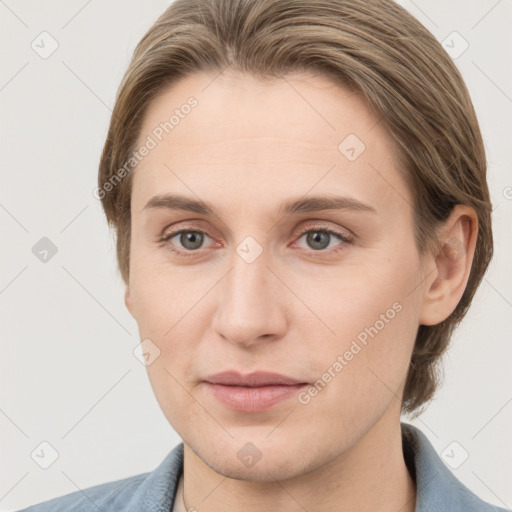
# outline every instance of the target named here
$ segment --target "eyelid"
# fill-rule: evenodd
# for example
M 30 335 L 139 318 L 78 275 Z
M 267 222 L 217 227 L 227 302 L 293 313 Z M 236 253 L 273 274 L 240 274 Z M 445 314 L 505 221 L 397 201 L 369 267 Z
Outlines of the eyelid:
M 216 239 L 208 233 L 213 230 L 211 230 L 203 227 L 204 221 L 199 221 L 189 220 L 187 221 L 179 222 L 168 229 L 166 227 L 161 234 L 158 239 L 160 241 L 164 241 L 182 232 L 198 232 L 202 233 L 206 235 L 212 239 Z
M 354 233 L 350 230 L 346 228 L 333 228 L 326 224 L 327 221 L 312 221 L 303 225 L 294 232 L 294 237 L 299 237 L 312 230 L 325 231 L 339 236 L 345 241 L 349 242 L 353 242 L 356 237 Z

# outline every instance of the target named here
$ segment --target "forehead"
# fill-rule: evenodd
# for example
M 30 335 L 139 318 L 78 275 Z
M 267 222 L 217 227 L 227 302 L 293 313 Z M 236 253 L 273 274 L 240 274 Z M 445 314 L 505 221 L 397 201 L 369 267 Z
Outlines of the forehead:
M 225 200 L 230 192 L 234 201 L 280 196 L 304 194 L 315 187 L 315 192 L 348 190 L 349 195 L 362 194 L 381 202 L 409 197 L 409 192 L 398 168 L 398 153 L 381 118 L 370 110 L 360 96 L 336 83 L 327 76 L 304 73 L 296 73 L 270 80 L 262 80 L 252 75 L 227 72 L 219 75 L 203 73 L 188 76 L 171 85 L 150 103 L 145 115 L 137 147 L 151 139 L 155 144 L 134 170 L 132 201 L 139 210 L 150 196 L 176 189 L 201 195 L 214 188 Z

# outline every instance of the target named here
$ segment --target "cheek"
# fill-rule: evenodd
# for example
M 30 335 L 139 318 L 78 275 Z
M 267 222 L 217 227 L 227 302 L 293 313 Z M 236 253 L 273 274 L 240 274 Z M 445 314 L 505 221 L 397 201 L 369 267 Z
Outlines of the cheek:
M 151 263 L 144 267 L 140 267 L 133 274 L 131 285 L 131 294 L 141 341 L 148 338 L 155 347 L 158 356 L 151 365 L 147 367 L 149 377 L 159 399 L 166 394 L 175 396 L 181 385 L 189 387 L 197 373 L 194 368 L 197 363 L 197 355 L 201 341 L 204 337 L 204 333 L 210 323 L 211 313 L 207 294 L 218 279 L 211 275 L 205 277 L 204 272 L 195 276 L 178 268 L 170 269 L 168 265 L 162 265 L 157 262 Z
M 146 367 L 151 385 L 162 410 L 174 428 L 181 433 L 183 426 L 191 423 L 191 395 L 194 383 L 193 378 L 196 374 L 195 366 L 197 362 L 198 344 L 202 338 L 204 326 L 200 317 L 201 301 L 205 294 L 204 284 L 197 280 L 184 280 L 178 271 L 172 274 L 156 266 L 150 266 L 147 271 L 141 272 L 134 282 L 133 299 L 136 307 L 137 321 L 141 339 L 149 339 L 154 345 L 158 355 L 150 365 Z
M 318 305 L 319 316 L 333 333 L 324 336 L 324 341 L 316 345 L 313 357 L 316 362 L 316 371 L 319 375 L 328 372 L 343 376 L 338 382 L 339 386 L 350 386 L 357 382 L 367 389 L 366 394 L 371 392 L 370 386 L 379 382 L 379 378 L 385 382 L 377 385 L 397 390 L 407 371 L 418 326 L 420 299 L 418 292 L 413 291 L 419 278 L 413 253 L 409 258 L 391 258 L 386 262 L 375 262 L 371 265 L 354 268 L 332 280 L 329 285 L 317 290 L 312 301 Z M 312 317 L 307 328 L 311 333 L 314 319 Z
M 336 336 L 326 343 L 318 343 L 310 354 L 316 380 L 299 399 L 304 408 L 302 412 L 320 428 L 340 432 L 362 432 L 381 417 L 393 402 L 398 406 L 407 373 L 416 330 L 415 320 L 416 310 L 407 303 L 388 302 L 382 295 L 372 297 L 372 301 L 358 302 L 347 305 L 342 313 L 330 317 Z
M 208 290 L 208 283 L 212 280 L 203 275 L 195 277 L 191 273 L 177 267 L 172 267 L 161 258 L 157 258 L 158 254 L 150 255 L 139 259 L 131 269 L 130 280 L 130 293 L 134 311 L 134 315 L 141 331 L 141 335 L 149 336 L 149 332 L 159 339 L 165 339 L 170 336 L 175 325 L 183 321 L 188 322 L 189 312 L 193 313 L 194 304 L 198 303 Z

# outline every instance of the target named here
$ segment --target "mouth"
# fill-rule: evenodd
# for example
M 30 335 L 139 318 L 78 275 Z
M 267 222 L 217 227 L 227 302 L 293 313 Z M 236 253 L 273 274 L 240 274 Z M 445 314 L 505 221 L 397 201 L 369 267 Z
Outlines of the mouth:
M 204 383 L 208 391 L 221 403 L 231 409 L 243 412 L 262 412 L 293 396 L 308 383 L 279 374 L 267 372 L 256 372 L 245 375 L 232 371 L 215 374 L 205 379 Z

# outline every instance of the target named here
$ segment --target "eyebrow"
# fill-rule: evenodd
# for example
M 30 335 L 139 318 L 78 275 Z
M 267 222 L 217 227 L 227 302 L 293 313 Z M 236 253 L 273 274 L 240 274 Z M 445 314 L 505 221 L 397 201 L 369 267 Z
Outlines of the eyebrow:
M 285 216 L 299 213 L 314 212 L 328 210 L 351 210 L 374 213 L 378 212 L 371 206 L 358 200 L 349 197 L 335 196 L 312 196 L 307 198 L 291 199 L 281 204 L 278 211 L 279 215 Z M 162 194 L 164 195 L 156 195 L 150 198 L 142 210 L 160 209 L 164 209 L 186 211 L 209 216 L 218 216 L 214 207 L 203 201 L 194 199 L 180 195 Z

